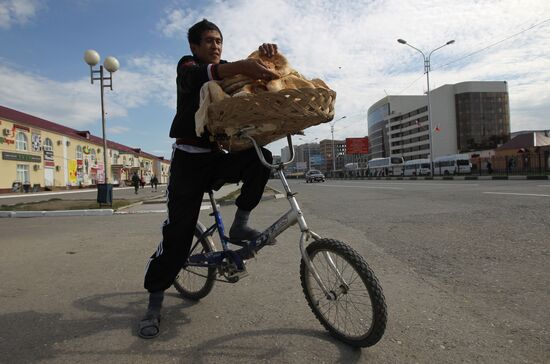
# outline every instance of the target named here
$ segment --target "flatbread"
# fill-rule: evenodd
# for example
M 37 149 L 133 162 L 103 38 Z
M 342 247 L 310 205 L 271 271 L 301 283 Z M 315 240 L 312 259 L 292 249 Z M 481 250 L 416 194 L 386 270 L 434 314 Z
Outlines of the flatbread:
M 279 77 L 283 77 L 291 73 L 293 70 L 290 66 L 286 58 L 280 53 L 275 54 L 271 57 L 266 56 L 259 51 L 252 52 L 247 58 L 252 59 L 256 59 L 261 60 L 266 67 L 279 75 Z
M 267 90 L 275 92 L 285 89 L 290 89 L 311 88 L 315 88 L 314 84 L 306 79 L 300 78 L 292 74 L 281 78 L 270 81 L 267 85 Z

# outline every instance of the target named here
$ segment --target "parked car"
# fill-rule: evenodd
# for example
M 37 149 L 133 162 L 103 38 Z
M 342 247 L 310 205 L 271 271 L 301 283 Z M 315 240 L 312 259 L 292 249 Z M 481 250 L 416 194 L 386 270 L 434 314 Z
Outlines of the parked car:
M 320 171 L 316 170 L 311 170 L 307 172 L 306 173 L 305 175 L 306 183 L 319 182 L 325 182 L 325 177 Z

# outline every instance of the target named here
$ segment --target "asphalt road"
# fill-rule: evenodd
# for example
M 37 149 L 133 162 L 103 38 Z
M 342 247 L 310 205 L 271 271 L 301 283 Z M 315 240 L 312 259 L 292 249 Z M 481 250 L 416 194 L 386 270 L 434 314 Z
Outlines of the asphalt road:
M 148 301 L 141 285 L 145 263 L 159 241 L 163 213 L 117 215 L 104 217 L 68 217 L 21 219 L 0 219 L 0 265 L 3 277 L 0 294 L 0 363 L 46 362 L 92 362 L 127 363 L 151 362 L 214 363 L 300 362 L 383 363 L 544 363 L 550 361 L 550 310 L 550 183 L 537 181 L 332 181 L 315 184 L 291 181 L 309 226 L 320 235 L 346 241 L 364 256 L 378 276 L 385 293 L 389 315 L 387 333 L 375 347 L 355 350 L 332 339 L 309 311 L 299 283 L 298 229 L 293 227 L 279 237 L 277 246 L 265 248 L 248 266 L 250 275 L 235 285 L 217 283 L 210 295 L 198 303 L 182 300 L 171 288 L 165 301 L 161 336 L 148 342 L 136 337 L 136 325 Z M 285 199 L 263 201 L 251 217 L 253 226 L 266 227 L 289 208 Z M 220 211 L 230 224 L 235 208 L 227 206 Z M 201 214 L 201 220 L 209 219 L 207 210 Z

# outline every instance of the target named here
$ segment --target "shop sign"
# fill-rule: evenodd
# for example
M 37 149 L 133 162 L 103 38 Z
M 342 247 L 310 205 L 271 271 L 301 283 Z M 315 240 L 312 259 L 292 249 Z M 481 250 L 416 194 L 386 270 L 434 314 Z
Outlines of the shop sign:
M 33 132 L 31 136 L 32 147 L 32 151 L 37 152 L 41 150 L 42 143 L 41 139 L 41 135 Z
M 44 150 L 44 160 L 47 161 L 52 161 L 54 160 L 54 156 L 53 151 Z
M 42 160 L 40 156 L 31 155 L 18 153 L 8 152 L 2 152 L 2 159 L 5 160 L 22 161 L 27 162 L 40 163 Z
M 0 144 L 8 144 L 8 145 L 16 143 L 14 139 L 9 139 L 5 137 L 1 136 L 0 137 Z M 6 130 L 8 129 L 3 129 Z

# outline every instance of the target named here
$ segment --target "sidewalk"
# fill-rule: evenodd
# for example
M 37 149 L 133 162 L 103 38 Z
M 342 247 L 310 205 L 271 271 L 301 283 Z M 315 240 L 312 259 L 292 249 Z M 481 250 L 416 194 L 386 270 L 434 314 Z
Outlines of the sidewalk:
M 116 214 L 146 213 L 167 213 L 166 200 L 166 196 L 161 196 L 161 197 L 145 201 L 132 205 L 126 206 L 114 212 Z M 241 185 L 233 184 L 226 184 L 217 191 L 214 191 L 214 198 L 217 200 L 227 196 L 235 191 L 239 190 Z M 203 202 L 201 207 L 201 211 L 207 209 L 211 206 L 208 194 L 206 192 L 203 197 Z
M 117 214 L 132 214 L 155 213 L 167 213 L 166 196 L 161 196 L 152 199 L 138 202 L 134 204 L 122 207 L 116 210 L 112 209 L 98 209 L 76 210 L 42 211 L 0 211 L 0 218 L 13 218 L 44 217 L 67 216 L 107 216 Z M 240 189 L 241 185 L 233 184 L 226 184 L 217 191 L 214 191 L 214 197 L 220 205 L 233 204 L 235 200 L 218 201 Z M 204 193 L 201 210 L 211 209 L 211 205 L 208 194 Z M 284 197 L 284 195 L 276 192 L 274 195 L 269 194 L 265 194 L 261 200 Z

